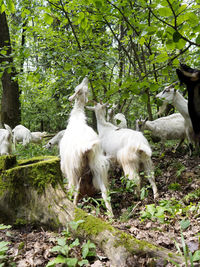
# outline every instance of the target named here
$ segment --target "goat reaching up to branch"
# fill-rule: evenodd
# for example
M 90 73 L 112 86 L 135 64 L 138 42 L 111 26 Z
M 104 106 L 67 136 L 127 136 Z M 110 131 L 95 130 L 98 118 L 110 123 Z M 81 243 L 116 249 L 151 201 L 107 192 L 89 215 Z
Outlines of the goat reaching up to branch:
M 61 164 L 61 169 L 64 175 L 68 180 L 69 184 L 68 185 L 69 189 L 74 189 L 74 204 L 77 204 L 78 200 L 78 196 L 81 188 L 81 183 L 88 183 L 87 173 L 91 172 L 92 176 L 92 182 L 95 189 L 101 190 L 103 199 L 104 199 L 107 210 L 112 216 L 112 210 L 111 205 L 108 199 L 107 188 L 107 177 L 108 173 L 109 163 L 106 157 L 104 156 L 99 137 L 95 131 L 90 127 L 86 124 L 86 118 L 84 110 L 85 103 L 87 102 L 88 86 L 88 81 L 87 77 L 75 88 L 75 92 L 69 99 L 70 101 L 75 100 L 74 106 L 70 114 L 67 127 L 59 145 L 60 150 Z
M 136 186 L 137 196 L 140 192 L 140 180 L 139 171 L 142 164 L 146 175 L 151 185 L 153 190 L 154 198 L 158 197 L 157 187 L 156 186 L 154 176 L 153 166 L 151 158 L 152 152 L 147 140 L 141 132 L 136 131 L 129 129 L 124 128 L 120 129 L 116 126 L 110 123 L 105 120 L 106 112 L 105 104 L 103 105 L 98 103 L 93 107 L 87 107 L 91 110 L 94 110 L 96 115 L 97 121 L 97 127 L 98 131 L 101 141 L 103 149 L 108 156 L 119 164 L 123 169 L 124 175 L 135 182 Z

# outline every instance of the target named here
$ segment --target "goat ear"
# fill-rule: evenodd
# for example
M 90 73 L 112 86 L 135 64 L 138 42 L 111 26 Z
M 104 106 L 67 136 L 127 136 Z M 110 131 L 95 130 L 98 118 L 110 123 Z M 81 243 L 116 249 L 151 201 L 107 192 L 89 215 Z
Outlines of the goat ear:
M 190 72 L 183 70 L 180 71 L 187 77 L 191 78 L 191 81 L 195 81 L 199 79 L 199 72 L 198 71 L 194 72 Z
M 67 99 L 70 101 L 73 101 L 76 97 L 77 95 L 81 94 L 82 90 L 79 89 L 74 91 L 76 92 L 71 96 Z
M 71 96 L 67 99 L 70 101 L 70 102 L 74 100 L 77 94 L 77 92 L 75 93 Z
M 199 72 L 194 72 L 191 78 L 192 81 L 197 81 L 199 78 Z
M 144 121 L 144 124 L 148 119 L 148 117 L 146 117 Z

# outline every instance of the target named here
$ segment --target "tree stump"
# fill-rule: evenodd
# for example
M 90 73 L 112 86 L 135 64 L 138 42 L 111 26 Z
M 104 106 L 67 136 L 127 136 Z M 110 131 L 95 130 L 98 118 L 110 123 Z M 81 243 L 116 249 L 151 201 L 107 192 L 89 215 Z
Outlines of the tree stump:
M 120 230 L 113 227 L 108 223 L 88 214 L 75 206 L 68 198 L 63 183 L 63 178 L 60 169 L 60 162 L 58 157 L 43 157 L 30 159 L 17 162 L 15 157 L 5 156 L 0 158 L 0 223 L 12 224 L 20 223 L 29 224 L 33 224 L 37 226 L 43 226 L 54 230 L 60 227 L 65 227 L 71 221 L 81 222 L 76 230 L 71 227 L 71 232 L 76 236 L 83 239 L 89 239 L 97 245 L 107 256 L 114 267 L 125 267 L 134 266 L 134 255 L 142 256 L 147 255 L 150 257 L 162 259 L 166 261 L 170 259 L 178 263 L 184 262 L 183 258 L 173 253 L 169 250 L 149 243 L 145 241 L 138 240 Z

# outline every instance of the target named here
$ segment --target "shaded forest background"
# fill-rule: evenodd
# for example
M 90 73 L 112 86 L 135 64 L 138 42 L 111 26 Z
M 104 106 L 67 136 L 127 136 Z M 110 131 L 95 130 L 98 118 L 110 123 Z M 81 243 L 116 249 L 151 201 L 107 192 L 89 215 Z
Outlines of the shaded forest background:
M 160 103 L 155 100 L 155 94 L 163 89 L 165 85 L 177 80 L 175 69 L 179 66 L 180 61 L 194 67 L 199 68 L 199 58 L 200 34 L 199 15 L 200 1 L 180 1 L 164 0 L 160 1 L 102 0 L 80 0 L 66 1 L 62 0 L 42 1 L 16 1 L 9 0 L 0 2 L 1 15 L 6 19 L 10 41 L 1 42 L 0 55 L 0 73 L 3 85 L 6 74 L 16 89 L 7 92 L 10 87 L 7 82 L 5 88 L 0 84 L 1 102 L 1 120 L 13 127 L 20 122 L 31 130 L 37 130 L 56 131 L 65 128 L 70 108 L 68 97 L 82 78 L 87 74 L 89 78 L 91 91 L 90 99 L 106 102 L 117 105 L 117 112 L 122 112 L 126 115 L 129 126 L 134 128 L 134 120 L 140 116 L 147 116 L 151 119 L 155 118 Z M 0 39 L 3 40 L 3 20 L 0 19 Z M 10 103 L 9 106 L 14 106 L 14 110 L 8 110 L 8 105 L 4 103 Z M 9 112 L 14 114 L 9 119 Z

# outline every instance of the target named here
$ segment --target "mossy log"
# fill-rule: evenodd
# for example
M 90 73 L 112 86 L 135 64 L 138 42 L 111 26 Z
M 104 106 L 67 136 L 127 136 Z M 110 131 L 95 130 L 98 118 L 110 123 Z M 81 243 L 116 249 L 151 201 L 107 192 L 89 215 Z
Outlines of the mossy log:
M 40 226 L 45 226 L 52 229 L 58 229 L 58 227 L 65 227 L 71 221 L 82 221 L 76 230 L 71 228 L 72 233 L 76 236 L 83 239 L 89 239 L 102 249 L 112 263 L 112 266 L 121 267 L 135 266 L 134 263 L 135 262 L 134 255 L 145 256 L 166 260 L 172 260 L 178 263 L 184 262 L 183 258 L 166 249 L 149 243 L 145 241 L 141 241 L 134 238 L 130 235 L 123 232 L 113 227 L 108 223 L 88 214 L 74 206 L 72 202 L 66 197 L 66 193 L 63 184 L 63 180 L 60 168 L 59 159 L 56 157 L 45 157 L 17 162 L 13 159 L 10 159 L 12 163 L 10 168 L 5 167 L 1 169 L 0 182 L 0 223 L 14 224 L 18 222 L 28 224 L 34 224 Z

